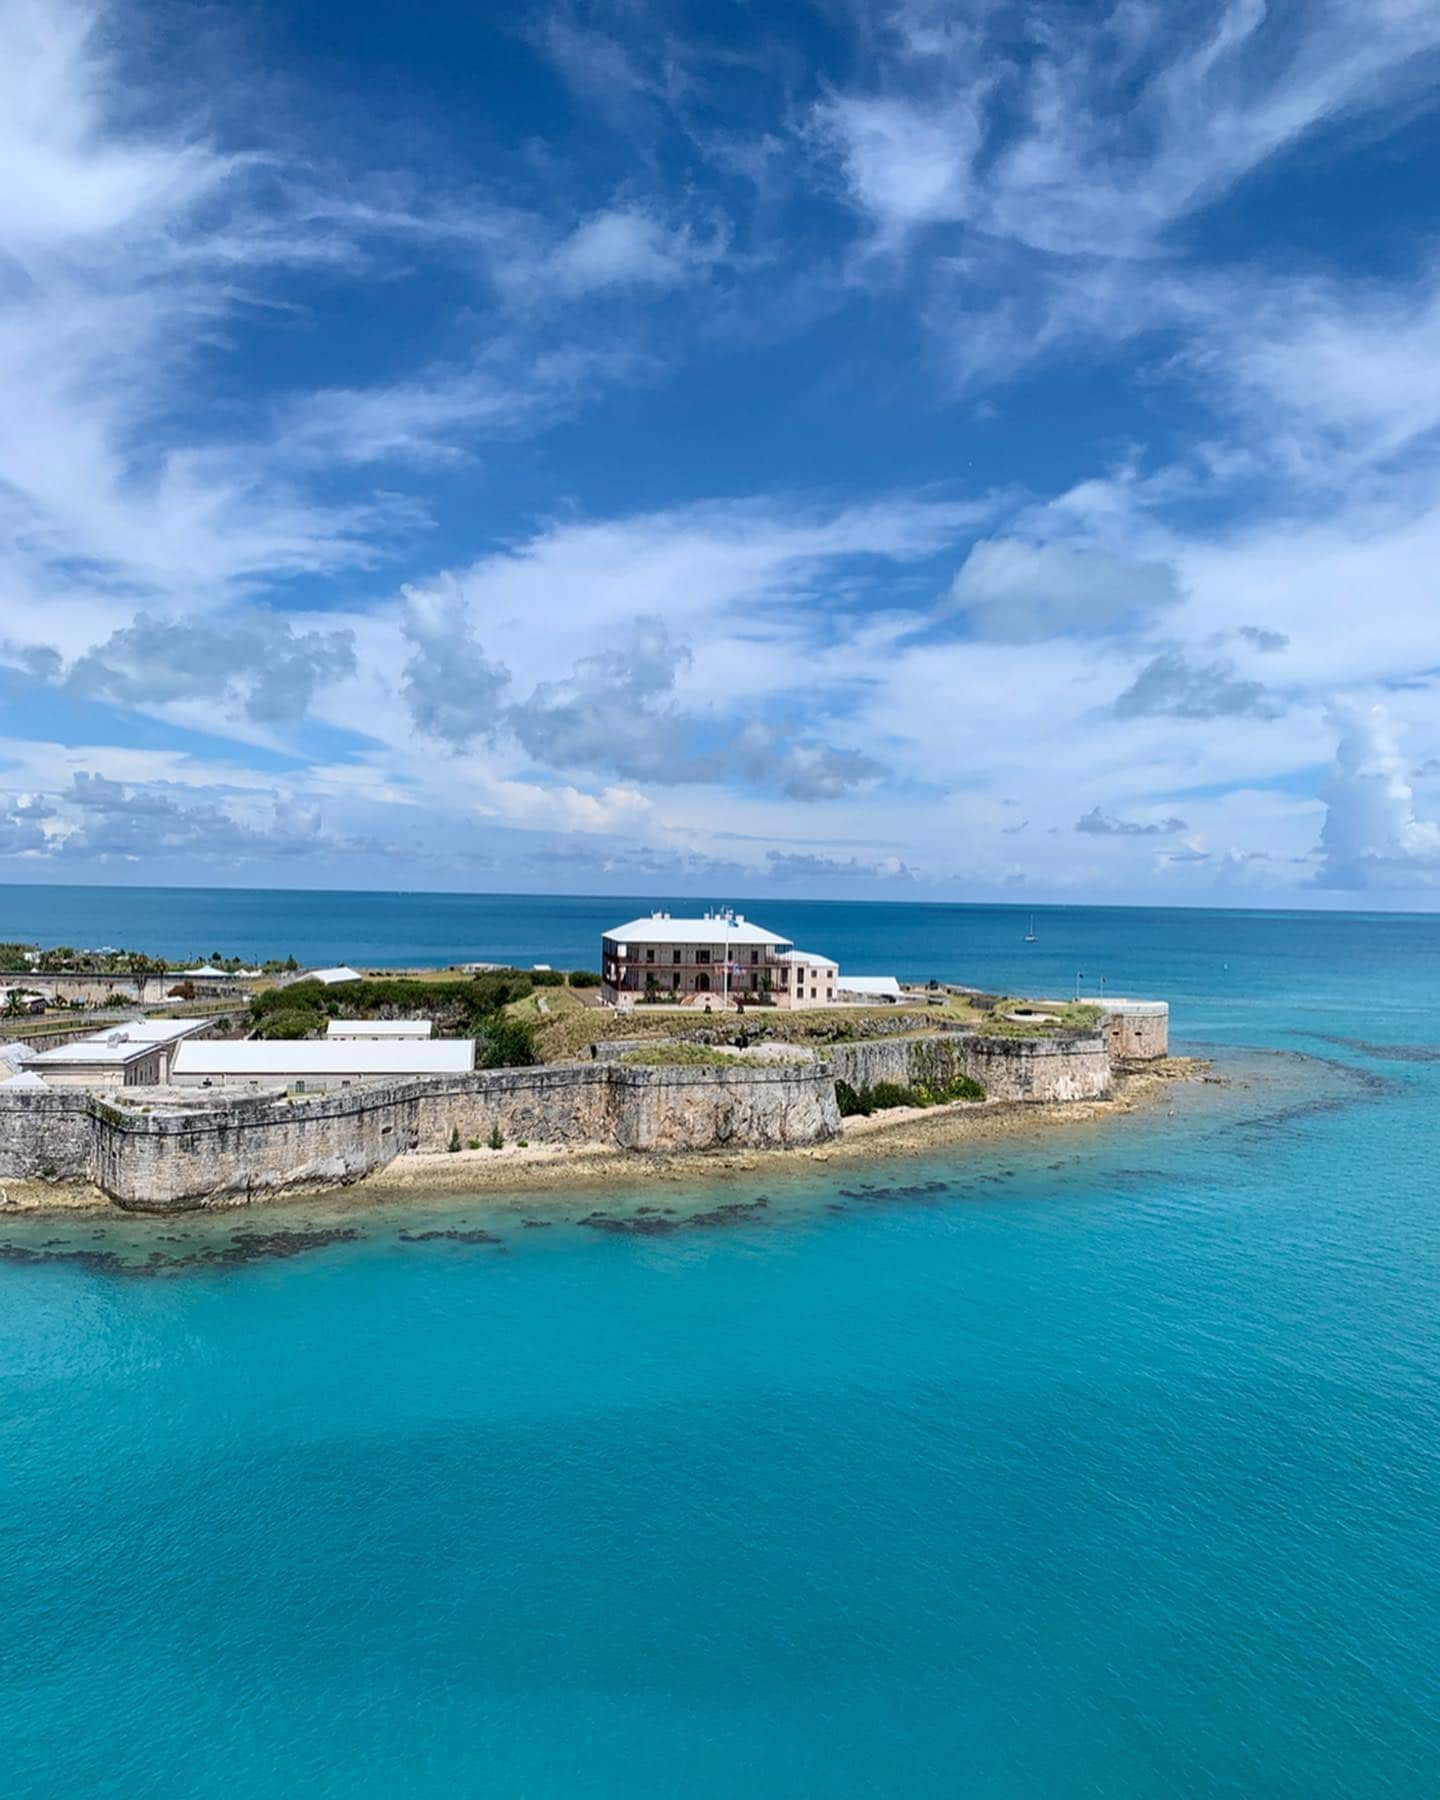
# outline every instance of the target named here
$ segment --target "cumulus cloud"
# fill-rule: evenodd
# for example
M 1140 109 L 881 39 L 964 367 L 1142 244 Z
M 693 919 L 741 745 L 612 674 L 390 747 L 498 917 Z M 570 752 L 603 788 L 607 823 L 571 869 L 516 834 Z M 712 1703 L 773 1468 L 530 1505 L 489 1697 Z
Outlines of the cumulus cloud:
M 1121 819 L 1113 815 L 1105 814 L 1098 804 L 1078 820 L 1075 827 L 1076 831 L 1090 835 L 1140 837 L 1154 837 L 1178 834 L 1188 829 L 1186 821 L 1176 816 L 1170 816 L 1158 821 L 1144 823 Z
M 1025 542 L 1011 537 L 977 541 L 951 585 L 947 609 L 963 613 L 977 637 L 1023 644 L 1060 636 L 1099 637 L 1122 633 L 1140 626 L 1180 597 L 1174 570 L 1164 562 L 1128 562 L 1101 550 Z
M 1199 720 L 1227 717 L 1276 718 L 1281 710 L 1260 682 L 1242 678 L 1228 660 L 1194 664 L 1179 652 L 1165 652 L 1151 660 L 1114 702 L 1113 713 L 1122 718 L 1157 715 Z
M 681 708 L 676 700 L 676 682 L 693 661 L 689 646 L 673 637 L 660 617 L 645 615 L 633 620 L 627 642 L 578 661 L 566 679 L 538 684 L 529 698 L 509 711 L 509 726 L 534 761 L 548 767 L 604 769 L 628 778 L 670 784 L 745 781 L 801 801 L 834 799 L 886 772 L 872 757 L 752 720 L 735 733 L 725 720 L 700 717 Z
M 1395 888 L 1440 878 L 1440 822 L 1416 817 L 1412 784 L 1391 722 L 1384 706 L 1365 708 L 1337 702 L 1328 715 L 1337 735 L 1335 762 L 1322 793 L 1327 809 L 1320 837 L 1321 865 L 1315 877 L 1315 886 L 1338 889 Z
M 60 652 L 52 646 L 38 643 L 22 643 L 7 639 L 0 641 L 0 662 L 24 672 L 33 679 L 46 684 L 56 682 L 62 677 L 64 664 Z
M 627 643 L 579 660 L 565 680 L 539 683 L 527 700 L 511 709 L 509 724 L 526 751 L 540 764 L 557 768 L 598 767 L 635 779 L 684 779 L 684 730 L 671 702 L 677 674 L 691 661 L 688 647 L 674 640 L 660 617 L 646 615 L 633 620 Z
M 1290 639 L 1286 633 L 1262 627 L 1247 625 L 1239 628 L 1238 635 L 1256 649 L 1266 653 L 1275 653 L 1289 647 Z
M 40 796 L 19 795 L 11 797 L 0 809 L 0 855 L 18 855 L 42 853 L 49 847 L 42 822 L 53 816 L 53 808 Z
M 687 232 L 668 228 L 658 218 L 634 206 L 601 211 L 583 222 L 554 249 L 549 260 L 549 274 L 562 290 L 572 294 L 632 286 L 668 287 L 688 279 L 707 258 Z
M 401 632 L 412 649 L 402 674 L 402 694 L 414 722 L 421 731 L 459 751 L 477 740 L 492 739 L 503 723 L 502 700 L 511 678 L 503 665 L 488 659 L 478 638 L 462 587 L 449 577 L 428 589 L 408 588 Z
M 758 785 L 775 788 L 786 797 L 802 801 L 836 799 L 858 787 L 880 779 L 888 772 L 884 764 L 861 752 L 811 740 L 797 740 L 762 722 L 754 721 L 744 727 L 732 746 L 713 760 L 718 774 L 730 767 Z
M 279 793 L 270 794 L 270 817 L 245 816 L 214 798 L 187 803 L 166 783 L 126 784 L 95 772 L 77 771 L 62 800 L 78 812 L 78 825 L 51 840 L 55 853 L 65 859 L 114 858 L 133 860 L 180 852 L 205 860 L 234 861 L 277 856 L 303 858 L 322 848 L 342 849 L 348 846 L 323 834 L 320 812 Z
M 131 706 L 155 706 L 176 702 L 211 700 L 237 704 L 250 719 L 267 724 L 292 724 L 303 718 L 319 685 L 353 674 L 356 664 L 353 634 L 348 630 L 297 632 L 289 621 L 272 614 L 257 613 L 241 619 L 190 621 L 142 614 L 75 661 L 68 675 L 68 685 L 79 694 Z

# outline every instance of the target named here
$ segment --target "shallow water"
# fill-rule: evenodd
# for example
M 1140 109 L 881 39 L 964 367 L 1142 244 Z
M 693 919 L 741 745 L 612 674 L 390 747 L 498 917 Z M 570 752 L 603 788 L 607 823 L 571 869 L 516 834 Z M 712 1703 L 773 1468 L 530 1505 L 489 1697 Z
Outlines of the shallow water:
M 1440 1747 L 1440 1193 L 1434 1123 L 1440 1092 L 1440 925 L 1289 924 L 1277 971 L 1245 944 L 1217 960 L 1267 971 L 1238 992 L 1182 934 L 1170 953 L 1186 1017 L 1234 1079 L 1107 1122 L 895 1161 L 741 1173 L 714 1187 L 372 1203 L 355 1194 L 214 1220 L 4 1222 L 0 1266 L 0 1721 L 12 1794 L 1199 1795 L 1429 1794 Z

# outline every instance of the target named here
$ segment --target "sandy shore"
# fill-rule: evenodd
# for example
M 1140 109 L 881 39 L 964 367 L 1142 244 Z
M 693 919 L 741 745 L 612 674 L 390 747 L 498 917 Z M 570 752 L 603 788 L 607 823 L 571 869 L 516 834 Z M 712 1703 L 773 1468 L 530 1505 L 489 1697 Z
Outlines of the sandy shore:
M 559 1147 L 538 1145 L 404 1155 L 349 1190 L 357 1199 L 418 1194 L 516 1192 L 633 1186 L 641 1183 L 698 1184 L 753 1170 L 799 1173 L 812 1166 L 853 1164 L 936 1150 L 948 1145 L 1028 1136 L 1100 1122 L 1161 1102 L 1170 1083 L 1205 1077 L 1211 1065 L 1195 1059 L 1173 1058 L 1117 1075 L 1110 1099 L 1037 1105 L 1003 1101 L 961 1102 L 930 1108 L 900 1108 L 844 1120 L 842 1138 L 805 1149 L 650 1153 L 625 1152 L 610 1144 Z M 52 1212 L 98 1211 L 114 1215 L 120 1212 L 106 1196 L 86 1184 L 33 1181 L 0 1184 L 0 1217 Z

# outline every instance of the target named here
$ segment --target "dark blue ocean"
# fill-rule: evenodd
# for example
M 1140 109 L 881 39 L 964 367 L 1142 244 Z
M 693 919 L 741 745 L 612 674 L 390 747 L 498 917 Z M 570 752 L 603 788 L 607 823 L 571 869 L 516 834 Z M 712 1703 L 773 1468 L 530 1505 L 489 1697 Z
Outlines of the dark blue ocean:
M 762 1164 L 704 1190 L 371 1202 L 361 1194 L 203 1222 L 0 1221 L 0 1783 L 7 1795 L 220 1796 L 1430 1796 L 1440 1756 L 1440 918 L 1051 908 L 1024 946 L 1025 909 L 757 903 L 746 910 L 853 968 L 1051 992 L 1083 986 L 1172 998 L 1177 1046 L 1213 1056 L 1229 1084 L 1186 1086 L 1152 1110 L 931 1155 L 778 1176 Z M 598 931 L 646 904 L 613 901 L 29 889 L 0 893 L 0 936 L 318 960 L 595 963 Z M 633 1229 L 659 1194 L 664 1227 Z

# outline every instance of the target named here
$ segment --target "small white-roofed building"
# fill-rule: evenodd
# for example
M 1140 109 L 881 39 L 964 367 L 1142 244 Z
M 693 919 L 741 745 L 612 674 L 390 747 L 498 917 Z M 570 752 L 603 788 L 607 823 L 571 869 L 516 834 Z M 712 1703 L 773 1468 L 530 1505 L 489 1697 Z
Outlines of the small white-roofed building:
M 371 1039 L 379 1041 L 407 1039 L 429 1039 L 433 1032 L 433 1021 L 426 1019 L 375 1020 L 355 1019 L 331 1019 L 327 1025 L 327 1039 Z
M 830 1004 L 836 1000 L 839 967 L 836 961 L 818 953 L 796 949 L 779 952 L 776 960 L 780 967 L 780 981 L 775 990 L 776 1002 L 794 1009 L 803 1006 Z
M 48 1085 L 98 1087 L 156 1085 L 161 1082 L 167 1054 L 165 1046 L 154 1042 L 132 1040 L 121 1030 L 98 1038 L 86 1039 L 40 1051 L 25 1067 L 43 1077 Z
M 175 1019 L 158 1019 L 141 1018 L 129 1021 L 114 1031 L 100 1034 L 112 1041 L 121 1038 L 133 1043 L 153 1044 L 162 1051 L 161 1081 L 167 1081 L 176 1046 L 181 1042 L 207 1033 L 217 1021 L 207 1018 Z
M 177 1048 L 170 1079 L 176 1086 L 222 1086 L 258 1082 L 278 1082 L 308 1088 L 331 1087 L 361 1080 L 463 1074 L 473 1071 L 475 1046 L 470 1039 L 327 1039 L 186 1041 Z
M 362 975 L 352 968 L 344 965 L 321 969 L 309 970 L 299 979 L 315 981 L 328 986 L 363 979 Z

